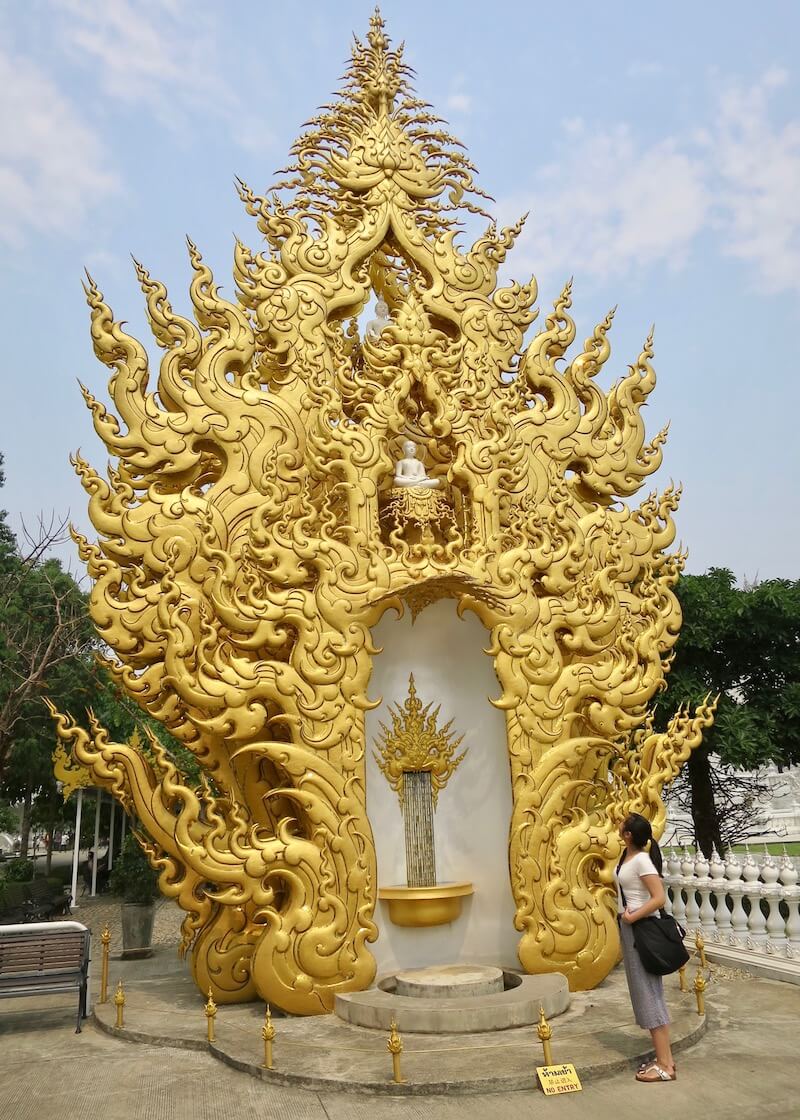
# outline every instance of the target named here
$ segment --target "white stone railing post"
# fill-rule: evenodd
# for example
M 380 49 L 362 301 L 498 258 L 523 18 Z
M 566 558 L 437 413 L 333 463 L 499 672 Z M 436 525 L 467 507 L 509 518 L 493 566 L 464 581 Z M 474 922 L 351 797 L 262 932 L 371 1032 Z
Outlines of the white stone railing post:
M 785 927 L 787 941 L 786 954 L 788 958 L 800 958 L 800 888 L 798 888 L 798 872 L 793 862 L 785 853 L 781 860 L 779 880 L 784 889 L 784 898 L 789 912 Z
M 686 849 L 682 854 L 673 850 L 668 853 L 663 872 L 668 899 L 667 908 L 693 938 L 698 931 L 702 932 L 707 950 L 718 950 L 717 960 L 752 969 L 758 973 L 800 984 L 800 871 L 795 860 L 785 854 L 778 862 L 767 853 L 757 860 L 749 850 L 743 862 L 729 849 L 725 862 L 715 852 L 709 861 L 699 852 L 694 859 Z
M 680 862 L 674 851 L 669 851 L 664 876 L 667 896 L 666 909 L 680 925 L 684 925 L 684 906 L 681 888 Z
M 725 944 L 729 941 L 732 925 L 730 912 L 727 905 L 727 889 L 725 881 L 726 866 L 715 849 L 709 867 L 709 872 L 713 885 L 712 890 L 716 900 L 716 905 L 714 913 L 714 931 L 711 938 L 716 942 Z
M 712 939 L 715 933 L 715 914 L 713 905 L 711 901 L 712 881 L 709 875 L 710 866 L 709 862 L 702 853 L 698 853 L 695 863 L 696 889 L 700 895 L 699 914 L 700 929 L 705 939 Z
M 746 943 L 748 948 L 766 951 L 767 937 L 766 918 L 762 911 L 760 903 L 762 895 L 762 888 L 759 881 L 760 875 L 760 870 L 751 853 L 748 850 L 743 868 L 743 877 L 745 885 L 745 894 L 751 904 L 747 922 L 748 934 Z
M 685 926 L 689 932 L 696 933 L 700 928 L 700 909 L 697 899 L 696 861 L 691 856 L 688 850 L 684 849 L 684 857 L 681 863 L 681 871 L 684 877 L 684 884 L 687 895 L 685 911 Z
M 782 885 L 778 883 L 780 870 L 768 852 L 761 868 L 761 878 L 764 885 L 761 896 L 766 900 L 769 910 L 766 921 L 767 935 L 766 949 L 769 954 L 785 956 L 786 944 L 785 921 L 780 909 L 783 892 Z

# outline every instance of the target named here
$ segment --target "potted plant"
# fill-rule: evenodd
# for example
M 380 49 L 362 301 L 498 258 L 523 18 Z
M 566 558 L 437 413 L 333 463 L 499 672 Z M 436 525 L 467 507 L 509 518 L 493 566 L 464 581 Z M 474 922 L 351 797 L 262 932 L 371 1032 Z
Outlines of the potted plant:
M 122 898 L 122 921 L 123 943 L 122 959 L 134 959 L 152 956 L 152 939 L 155 911 L 155 901 L 158 896 L 157 873 L 150 866 L 145 855 L 133 834 L 129 833 L 126 837 L 121 851 L 114 862 L 110 883 L 112 892 Z

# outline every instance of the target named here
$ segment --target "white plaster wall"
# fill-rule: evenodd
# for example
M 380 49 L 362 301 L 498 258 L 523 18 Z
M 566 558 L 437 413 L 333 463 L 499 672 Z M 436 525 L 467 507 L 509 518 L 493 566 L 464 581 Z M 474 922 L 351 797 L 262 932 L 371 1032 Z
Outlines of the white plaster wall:
M 407 696 L 409 673 L 413 672 L 420 701 L 440 704 L 440 725 L 453 718 L 453 731 L 462 735 L 466 756 L 440 796 L 434 819 L 438 881 L 473 881 L 476 894 L 465 900 L 460 918 L 449 925 L 415 929 L 395 926 L 389 919 L 387 902 L 378 902 L 376 909 L 379 939 L 370 947 L 378 962 L 378 976 L 403 968 L 462 962 L 519 968 L 516 947 L 519 935 L 513 926 L 514 908 L 508 872 L 508 834 L 512 802 L 504 716 L 488 702 L 500 693 L 491 658 L 483 652 L 489 635 L 471 612 L 459 620 L 454 600 L 443 600 L 427 608 L 412 626 L 410 611 L 400 620 L 390 611 L 373 631 L 373 639 L 384 651 L 375 657 L 369 696 L 383 699 L 379 708 L 367 713 L 367 809 L 376 844 L 379 887 L 406 883 L 403 821 L 397 797 L 374 761 L 373 753 L 381 722 L 391 726 L 387 705 L 402 704 Z

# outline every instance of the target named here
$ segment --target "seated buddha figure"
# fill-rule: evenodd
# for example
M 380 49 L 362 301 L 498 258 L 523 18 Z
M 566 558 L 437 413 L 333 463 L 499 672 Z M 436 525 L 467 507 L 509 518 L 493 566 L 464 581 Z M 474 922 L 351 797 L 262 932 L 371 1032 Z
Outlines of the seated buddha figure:
M 394 485 L 405 487 L 436 488 L 440 486 L 440 480 L 428 477 L 424 466 L 416 456 L 417 448 L 413 441 L 407 440 L 402 444 L 404 456 L 398 461 L 395 468 Z

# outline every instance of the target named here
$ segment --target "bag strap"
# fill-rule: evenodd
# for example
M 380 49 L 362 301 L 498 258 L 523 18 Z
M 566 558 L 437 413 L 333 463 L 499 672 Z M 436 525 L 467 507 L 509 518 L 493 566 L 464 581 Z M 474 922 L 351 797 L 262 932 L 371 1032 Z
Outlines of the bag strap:
M 625 860 L 626 851 L 625 853 L 624 849 L 617 864 L 616 871 L 617 885 L 620 892 L 623 905 L 623 908 L 627 908 L 627 903 L 626 899 L 619 876 L 621 868 Z

